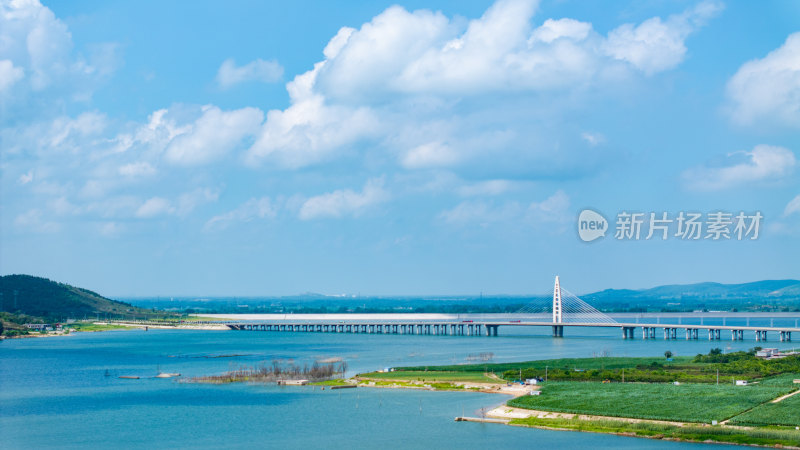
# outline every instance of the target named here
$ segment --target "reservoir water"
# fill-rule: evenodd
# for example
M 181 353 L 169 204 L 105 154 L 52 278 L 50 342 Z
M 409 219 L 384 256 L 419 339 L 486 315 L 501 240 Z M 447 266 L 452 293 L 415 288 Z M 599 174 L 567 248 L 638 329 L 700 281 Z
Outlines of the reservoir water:
M 186 376 L 217 374 L 238 366 L 288 359 L 300 364 L 328 358 L 343 358 L 348 364 L 348 375 L 392 366 L 463 363 L 481 353 L 493 353 L 495 362 L 571 357 L 612 356 L 657 356 L 668 350 L 679 356 L 706 353 L 715 346 L 730 351 L 765 345 L 749 339 L 742 342 L 706 341 L 621 340 L 617 330 L 571 330 L 564 339 L 553 339 L 545 334 L 548 330 L 502 330 L 500 337 L 410 336 L 218 331 L 138 330 L 75 334 L 62 337 L 5 340 L 0 343 L 0 433 L 3 448 L 81 448 L 107 446 L 122 448 L 180 447 L 209 448 L 279 447 L 284 448 L 489 448 L 643 448 L 710 448 L 704 444 L 677 443 L 588 433 L 550 431 L 489 424 L 454 422 L 453 417 L 463 414 L 476 416 L 508 399 L 504 396 L 478 393 L 441 392 L 364 388 L 333 391 L 310 387 L 281 387 L 269 385 L 205 385 L 181 383 L 174 379 L 148 378 L 159 372 L 178 372 Z M 791 343 L 770 342 L 769 347 L 792 348 Z M 117 378 L 122 375 L 143 377 L 137 380 Z

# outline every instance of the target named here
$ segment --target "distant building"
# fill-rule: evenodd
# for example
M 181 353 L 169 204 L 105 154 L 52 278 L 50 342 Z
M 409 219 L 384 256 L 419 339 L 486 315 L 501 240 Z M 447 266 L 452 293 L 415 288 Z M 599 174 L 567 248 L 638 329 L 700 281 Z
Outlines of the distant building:
M 748 384 L 747 380 L 736 380 L 735 383 L 736 386 L 747 386 Z
M 756 357 L 768 358 L 779 355 L 780 353 L 778 349 L 776 348 L 765 348 L 756 352 Z

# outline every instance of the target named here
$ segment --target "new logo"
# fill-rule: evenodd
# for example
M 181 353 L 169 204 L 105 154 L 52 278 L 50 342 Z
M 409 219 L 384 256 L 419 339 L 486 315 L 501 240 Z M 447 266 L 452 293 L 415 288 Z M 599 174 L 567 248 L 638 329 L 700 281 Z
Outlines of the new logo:
M 590 242 L 602 237 L 604 237 L 608 229 L 608 221 L 599 213 L 590 209 L 586 209 L 581 211 L 578 218 L 578 232 L 580 239 L 586 242 Z

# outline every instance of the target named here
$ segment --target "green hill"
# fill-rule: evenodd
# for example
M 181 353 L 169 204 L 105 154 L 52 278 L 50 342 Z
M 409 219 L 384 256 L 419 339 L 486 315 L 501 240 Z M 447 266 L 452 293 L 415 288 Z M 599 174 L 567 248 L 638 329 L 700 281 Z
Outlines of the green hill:
M 56 320 L 71 318 L 81 319 L 85 317 L 109 317 L 142 318 L 157 315 L 163 317 L 164 313 L 136 307 L 126 303 L 108 299 L 94 292 L 62 283 L 55 282 L 45 278 L 23 275 L 8 275 L 0 277 L 0 311 Z

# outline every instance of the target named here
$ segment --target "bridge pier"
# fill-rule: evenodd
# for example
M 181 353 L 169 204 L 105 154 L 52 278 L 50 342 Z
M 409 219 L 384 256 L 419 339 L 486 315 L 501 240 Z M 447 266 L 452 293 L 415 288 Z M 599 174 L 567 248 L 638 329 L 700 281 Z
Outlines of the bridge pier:
M 780 331 L 780 341 L 782 342 L 786 342 L 791 341 L 791 331 Z
M 563 337 L 563 325 L 555 325 L 553 326 L 552 327 L 553 337 Z
M 654 339 L 655 337 L 656 327 L 644 326 L 642 328 L 642 338 L 645 339 Z
M 756 330 L 755 333 L 756 337 L 756 341 L 758 342 L 767 340 L 767 331 L 760 330 Z
M 634 339 L 634 332 L 635 328 L 633 327 L 622 327 L 623 340 L 624 339 Z

